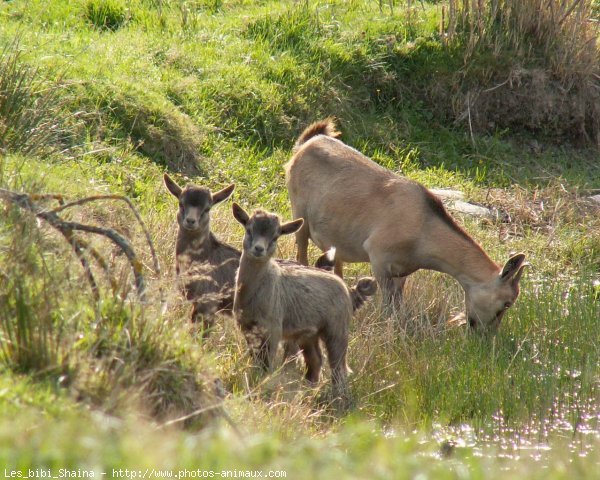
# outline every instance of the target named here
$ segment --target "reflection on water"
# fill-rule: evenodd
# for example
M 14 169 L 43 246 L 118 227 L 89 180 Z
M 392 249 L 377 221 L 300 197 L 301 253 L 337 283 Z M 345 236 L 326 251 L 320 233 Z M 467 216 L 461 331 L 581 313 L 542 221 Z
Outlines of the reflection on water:
M 555 402 L 541 420 L 534 415 L 529 421 L 518 426 L 508 425 L 502 412 L 497 413 L 490 424 L 480 429 L 475 429 L 471 425 L 445 426 L 436 423 L 433 428 L 433 437 L 442 447 L 441 457 L 445 449 L 449 445 L 455 448 L 469 448 L 475 457 L 491 456 L 516 460 L 527 457 L 540 462 L 551 454 L 553 448 L 568 449 L 570 454 L 584 457 L 599 445 L 600 437 L 600 407 L 596 399 L 592 398 L 582 402 L 574 398 L 569 408 Z

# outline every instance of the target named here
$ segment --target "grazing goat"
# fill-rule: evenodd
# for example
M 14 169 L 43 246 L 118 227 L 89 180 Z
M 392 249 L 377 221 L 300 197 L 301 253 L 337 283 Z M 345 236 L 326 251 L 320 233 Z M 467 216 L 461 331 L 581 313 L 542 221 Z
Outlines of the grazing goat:
M 299 219 L 281 225 L 278 215 L 258 210 L 250 217 L 240 206 L 233 203 L 233 216 L 246 228 L 240 265 L 236 279 L 234 313 L 256 362 L 264 369 L 272 368 L 280 340 L 285 340 L 297 343 L 302 350 L 307 369 L 305 378 L 313 383 L 318 381 L 322 364 L 322 356 L 318 340 L 322 339 L 326 347 L 332 376 L 334 395 L 344 397 L 346 390 L 348 331 L 353 311 L 361 306 L 366 297 L 374 294 L 377 287 L 373 278 L 361 278 L 355 288 L 349 289 L 341 279 L 329 273 L 292 262 L 277 262 L 272 259 L 279 236 L 293 233 L 302 226 L 303 220 Z
M 187 300 L 193 302 L 192 322 L 202 321 L 203 332 L 214 326 L 214 314 L 219 312 L 232 314 L 235 278 L 241 254 L 238 250 L 218 240 L 210 230 L 210 209 L 230 196 L 235 188 L 233 184 L 215 193 L 204 187 L 189 185 L 183 189 L 165 173 L 164 178 L 165 187 L 180 201 L 177 219 L 179 227 L 176 244 L 176 272 Z
M 419 269 L 430 269 L 447 273 L 457 279 L 465 291 L 466 311 L 470 326 L 497 329 L 506 310 L 515 302 L 519 294 L 519 281 L 523 272 L 525 255 L 518 254 L 510 258 L 503 268 L 492 261 L 484 251 L 450 216 L 439 199 L 422 185 L 393 173 L 337 139 L 339 135 L 332 120 L 328 119 L 310 125 L 297 140 L 293 157 L 286 165 L 286 178 L 293 215 L 304 218 L 304 225 L 296 233 L 298 262 L 306 266 L 308 238 L 324 251 L 335 245 L 335 273 L 342 277 L 342 262 L 370 262 L 375 276 L 382 289 L 385 303 L 399 302 L 406 276 Z

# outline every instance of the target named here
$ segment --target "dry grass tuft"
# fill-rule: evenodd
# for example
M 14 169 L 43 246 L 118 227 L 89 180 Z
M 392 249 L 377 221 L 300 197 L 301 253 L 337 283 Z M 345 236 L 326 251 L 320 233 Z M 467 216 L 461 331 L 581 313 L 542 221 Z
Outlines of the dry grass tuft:
M 597 208 L 577 191 L 569 191 L 558 181 L 550 185 L 529 190 L 516 185 L 509 189 L 491 188 L 481 194 L 480 202 L 497 212 L 498 221 L 496 225 L 499 229 L 499 238 L 504 241 L 510 238 L 522 238 L 530 234 L 551 236 L 560 228 L 569 225 L 581 225 L 591 233 L 600 230 L 600 223 L 597 213 Z
M 468 0 L 450 0 L 448 33 L 451 38 L 460 38 L 465 45 L 464 66 L 455 78 L 457 90 L 453 100 L 453 113 L 458 122 L 467 125 L 472 131 L 502 128 L 522 128 L 562 139 L 600 144 L 600 66 L 596 40 L 598 32 L 597 23 L 592 21 L 592 1 L 588 0 L 496 0 L 489 2 L 472 2 Z

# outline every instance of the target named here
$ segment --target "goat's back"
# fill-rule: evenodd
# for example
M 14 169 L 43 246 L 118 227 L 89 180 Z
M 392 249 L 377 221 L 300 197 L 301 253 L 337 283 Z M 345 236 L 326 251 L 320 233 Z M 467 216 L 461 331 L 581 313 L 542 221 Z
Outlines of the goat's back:
M 352 300 L 348 289 L 342 280 L 334 275 L 316 269 L 295 264 L 289 264 L 280 267 L 280 292 L 283 310 L 283 330 L 292 332 L 302 328 L 308 322 L 318 330 L 323 329 L 328 323 L 330 327 L 338 328 L 342 331 L 346 331 L 352 317 Z
M 343 334 L 347 331 L 353 312 L 353 304 L 349 290 L 341 279 L 329 273 L 310 267 L 303 266 L 290 262 L 273 262 L 268 270 L 269 274 L 256 277 L 256 285 L 250 287 L 251 294 L 245 295 L 239 307 L 246 321 L 253 322 L 256 316 L 269 317 L 274 321 L 281 322 L 284 338 L 293 339 L 307 334 L 311 337 L 319 332 L 327 331 L 329 335 L 337 333 Z
M 420 185 L 383 168 L 358 151 L 338 140 L 324 135 L 317 135 L 301 146 L 286 166 L 286 179 L 294 217 L 304 217 L 314 242 L 324 251 L 335 245 L 337 258 L 343 261 L 370 261 L 362 245 L 375 230 L 387 230 L 392 238 L 398 230 L 415 232 L 419 231 L 424 220 L 422 213 L 425 206 L 425 189 Z

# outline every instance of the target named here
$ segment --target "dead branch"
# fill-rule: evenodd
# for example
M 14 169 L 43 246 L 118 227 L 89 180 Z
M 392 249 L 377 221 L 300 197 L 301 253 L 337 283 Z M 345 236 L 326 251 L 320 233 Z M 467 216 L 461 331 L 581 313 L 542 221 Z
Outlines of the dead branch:
M 64 196 L 60 194 L 30 194 L 29 196 L 32 201 L 47 200 L 55 200 L 61 205 L 65 204 L 64 203 Z
M 67 203 L 62 203 L 60 207 L 54 208 L 51 212 L 58 213 L 68 208 L 85 204 L 86 203 L 99 200 L 119 200 L 126 203 L 134 215 L 141 227 L 144 234 L 153 259 L 153 264 L 156 275 L 160 275 L 160 265 L 148 230 L 139 213 L 129 198 L 121 195 L 96 195 L 98 196 L 93 196 Z
M 84 272 L 89 283 L 93 294 L 96 305 L 100 299 L 98 286 L 92 272 L 88 261 L 84 254 L 85 248 L 81 241 L 77 239 L 72 231 L 60 231 L 63 236 L 71 246 L 75 254 L 78 258 L 84 270 Z
M 78 205 L 92 201 L 96 197 L 88 197 L 68 204 L 64 204 L 53 210 L 47 210 L 35 203 L 32 199 L 58 199 L 62 204 L 63 200 L 60 195 L 48 195 L 36 196 L 14 192 L 0 188 L 0 197 L 32 213 L 38 218 L 45 221 L 61 233 L 71 246 L 83 267 L 88 281 L 97 299 L 98 293 L 98 287 L 84 253 L 88 244 L 73 236 L 76 231 L 87 232 L 103 236 L 113 242 L 126 256 L 133 271 L 136 288 L 139 296 L 143 301 L 145 292 L 145 281 L 142 271 L 142 264 L 138 259 L 129 241 L 112 229 L 82 224 L 75 222 L 64 221 L 58 216 L 59 212 L 71 206 Z M 119 196 L 118 199 L 126 201 L 142 225 L 155 262 L 155 270 L 159 272 L 158 262 L 148 233 L 139 215 L 129 200 Z M 92 255 L 98 262 L 100 255 L 93 250 Z M 99 265 L 106 267 L 103 258 Z
M 83 249 L 89 253 L 99 266 L 105 273 L 107 277 L 107 279 L 111 286 L 112 291 L 115 292 L 118 288 L 116 280 L 110 274 L 110 268 L 108 264 L 101 254 L 86 241 L 80 238 L 77 238 L 77 242 L 81 245 Z

